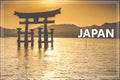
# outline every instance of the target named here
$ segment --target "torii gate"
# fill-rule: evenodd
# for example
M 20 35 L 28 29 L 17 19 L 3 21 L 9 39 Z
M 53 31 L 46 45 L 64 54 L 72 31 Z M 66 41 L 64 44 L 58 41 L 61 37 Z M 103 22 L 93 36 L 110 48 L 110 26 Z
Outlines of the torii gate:
M 24 18 L 26 20 L 22 22 L 19 22 L 19 24 L 25 24 L 25 32 L 21 32 L 21 30 L 20 32 L 21 28 L 17 28 L 18 32 L 18 42 L 17 40 L 18 44 L 18 47 L 20 47 L 20 42 L 23 42 L 24 42 L 24 47 L 27 48 L 28 48 L 28 42 L 30 42 L 31 42 L 31 46 L 35 45 L 34 44 L 33 36 L 34 32 L 33 31 L 35 30 L 31 29 L 31 32 L 28 32 L 28 25 L 31 24 L 44 24 L 44 32 L 40 31 L 43 29 L 39 28 L 38 27 L 39 33 L 38 31 L 39 37 L 39 42 L 38 40 L 39 46 L 39 48 L 43 47 L 41 45 L 41 43 L 44 43 L 44 48 L 47 49 L 48 47 L 48 43 L 51 42 L 51 46 L 53 46 L 53 33 L 54 29 L 50 29 L 51 31 L 52 32 L 48 32 L 47 25 L 49 23 L 53 23 L 56 21 L 54 20 L 48 21 L 48 18 L 51 17 L 55 17 L 55 15 L 62 13 L 60 12 L 61 8 L 59 8 L 59 9 L 51 11 L 45 12 L 30 13 L 15 12 L 14 15 L 16 15 L 20 18 Z M 25 34 L 24 39 L 23 41 L 21 40 L 20 39 L 20 34 Z M 48 41 L 48 34 L 51 34 L 51 41 Z M 41 34 L 44 34 L 44 41 L 41 40 Z M 31 34 L 31 40 L 29 41 L 28 38 L 28 34 Z M 39 21 L 39 18 L 44 18 L 44 21 Z M 30 18 L 33 18 L 34 21 L 29 21 Z

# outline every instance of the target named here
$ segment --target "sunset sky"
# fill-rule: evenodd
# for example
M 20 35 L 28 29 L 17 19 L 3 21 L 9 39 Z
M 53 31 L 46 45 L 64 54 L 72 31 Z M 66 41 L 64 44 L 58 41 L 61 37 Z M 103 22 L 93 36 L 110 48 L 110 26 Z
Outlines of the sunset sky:
M 3 13 L 4 15 L 2 19 L 4 18 L 4 21 L 2 21 L 4 25 L 4 27 L 9 28 L 14 28 L 19 27 L 23 28 L 24 25 L 19 25 L 19 23 L 20 19 L 17 16 L 13 15 L 15 11 L 22 12 L 38 12 L 54 10 L 60 8 L 61 8 L 61 14 L 59 14 L 53 18 L 52 19 L 56 21 L 54 24 L 75 24 L 75 25 L 83 27 L 84 26 L 97 25 L 101 25 L 106 22 L 116 22 L 117 20 L 117 15 L 116 15 L 118 11 L 116 11 L 116 4 L 107 4 L 103 3 L 100 4 L 96 3 L 88 4 L 88 2 L 80 2 L 80 0 L 76 2 L 75 1 L 75 0 L 63 0 L 67 2 L 62 3 L 64 2 L 59 3 L 55 1 L 57 0 L 37 0 L 37 2 L 33 1 L 33 3 L 32 3 L 28 1 L 28 3 L 24 2 L 10 2 L 12 3 L 7 2 L 7 3 L 5 2 L 3 7 L 5 8 L 2 10 L 1 10 L 0 14 Z M 34 29 L 36 27 L 38 27 L 38 25 L 34 25 Z M 69 3 L 69 1 L 74 1 L 72 4 L 72 2 Z M 19 0 L 16 0 L 16 1 L 20 1 Z M 23 1 L 24 0 L 20 0 L 21 1 Z M 5 0 L 7 1 L 9 0 Z

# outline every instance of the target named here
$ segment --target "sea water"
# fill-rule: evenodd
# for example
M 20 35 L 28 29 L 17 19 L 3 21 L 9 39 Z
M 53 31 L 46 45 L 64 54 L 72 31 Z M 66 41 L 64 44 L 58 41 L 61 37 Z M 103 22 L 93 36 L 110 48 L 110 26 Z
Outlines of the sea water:
M 32 48 L 29 46 L 28 50 L 24 49 L 24 44 L 21 44 L 21 47 L 18 51 L 17 44 L 17 38 L 13 37 L 8 37 L 10 38 L 1 38 L 1 49 L 0 51 L 1 55 L 0 59 L 1 63 L 1 79 L 4 80 L 14 80 L 12 79 L 19 80 L 111 80 L 118 79 L 119 68 L 118 59 L 119 53 L 116 52 L 120 49 L 116 46 L 119 45 L 119 40 L 117 39 L 91 39 L 85 38 L 87 39 L 79 38 L 54 38 L 54 49 L 50 49 L 50 43 L 49 46 L 48 50 L 44 50 L 44 48 L 38 49 L 38 38 L 35 38 L 34 47 Z M 42 45 L 43 47 L 45 46 L 43 45 Z

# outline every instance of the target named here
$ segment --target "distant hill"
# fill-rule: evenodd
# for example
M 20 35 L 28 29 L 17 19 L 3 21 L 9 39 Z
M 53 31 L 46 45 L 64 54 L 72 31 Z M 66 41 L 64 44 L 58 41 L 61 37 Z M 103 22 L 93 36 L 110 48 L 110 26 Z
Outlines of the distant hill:
M 104 29 L 102 30 L 109 29 L 115 29 L 115 35 L 119 35 L 117 34 L 118 28 L 116 25 L 116 23 L 104 23 L 103 25 L 99 26 L 95 25 L 82 27 L 77 26 L 73 24 L 57 24 L 48 26 L 48 31 L 50 28 L 54 28 L 55 29 L 55 33 L 54 36 L 57 37 L 77 37 L 79 33 L 79 30 L 82 29 L 90 29 L 88 30 L 95 29 Z M 15 29 L 9 29 L 1 27 L 0 28 L 0 29 L 4 31 L 4 36 L 1 36 L 2 37 L 13 37 L 17 36 L 17 30 Z M 34 32 L 35 34 L 35 36 L 38 36 L 38 31 L 36 27 Z M 42 28 L 43 28 L 43 26 L 39 26 Z M 119 26 L 119 30 L 120 32 L 120 28 Z M 119 23 L 120 25 L 120 22 L 118 22 Z M 1 31 L 0 34 L 1 35 Z M 120 35 L 119 36 L 120 38 Z
M 55 29 L 54 34 L 55 37 L 77 37 L 79 32 L 80 27 L 77 26 L 72 24 L 60 24 L 56 25 L 52 25 L 48 27 L 48 30 L 52 28 L 54 28 Z M 36 28 L 35 31 L 36 36 L 37 36 L 38 30 Z M 44 28 L 42 26 L 39 28 Z
M 119 35 L 119 38 L 120 38 L 120 26 L 118 26 L 118 24 L 120 25 L 120 22 L 117 22 L 117 23 L 104 23 L 103 25 L 100 26 L 97 26 L 98 25 L 86 26 L 86 27 L 81 27 L 81 29 L 88 29 L 91 32 L 91 29 L 97 29 L 98 30 L 98 29 L 103 29 L 103 31 L 105 32 L 106 29 L 114 29 L 115 30 L 115 37 L 114 38 L 116 38 L 117 35 Z M 119 31 L 119 32 L 118 32 Z M 119 34 L 118 33 L 119 33 Z
M 54 28 L 55 29 L 54 34 L 55 37 L 77 37 L 79 32 L 80 27 L 77 26 L 72 24 L 60 24 L 56 25 L 52 25 L 48 26 L 48 30 L 52 28 Z M 17 30 L 15 29 L 8 29 L 0 27 L 0 29 L 4 31 L 4 37 L 12 37 L 17 36 Z M 38 30 L 36 27 L 34 32 L 35 34 L 33 35 L 38 36 Z M 40 28 L 43 28 L 43 26 L 40 26 Z M 2 35 L 1 37 L 3 37 Z M 1 33 L 0 32 L 0 34 L 1 34 Z
M 7 29 L 7 28 L 0 27 L 0 34 L 1 36 L 0 37 L 14 37 L 17 36 L 17 30 L 16 29 Z M 1 32 L 1 31 L 3 31 Z M 2 33 L 2 34 L 1 34 Z

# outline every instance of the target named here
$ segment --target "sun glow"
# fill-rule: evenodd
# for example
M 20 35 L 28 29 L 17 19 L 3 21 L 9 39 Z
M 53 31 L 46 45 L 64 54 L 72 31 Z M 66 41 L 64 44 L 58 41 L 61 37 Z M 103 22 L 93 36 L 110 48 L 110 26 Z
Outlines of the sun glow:
M 45 4 L 55 4 L 56 2 L 56 0 L 43 0 L 42 3 Z

